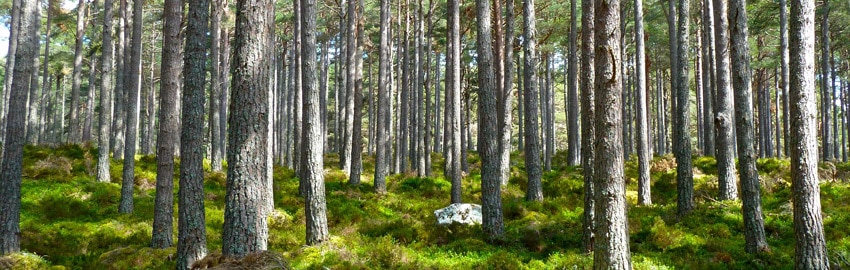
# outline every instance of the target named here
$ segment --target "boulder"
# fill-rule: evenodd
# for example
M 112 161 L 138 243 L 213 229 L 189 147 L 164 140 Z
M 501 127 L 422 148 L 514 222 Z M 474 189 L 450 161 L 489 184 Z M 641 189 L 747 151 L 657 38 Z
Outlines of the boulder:
M 482 213 L 481 206 L 477 204 L 455 203 L 441 209 L 434 211 L 438 225 L 448 225 L 454 223 L 459 223 L 465 225 L 482 224 Z

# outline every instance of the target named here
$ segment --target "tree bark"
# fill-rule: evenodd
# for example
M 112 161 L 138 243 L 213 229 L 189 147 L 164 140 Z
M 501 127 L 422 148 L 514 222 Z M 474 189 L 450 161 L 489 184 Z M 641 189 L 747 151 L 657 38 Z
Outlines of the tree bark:
M 629 238 L 627 226 L 624 168 L 621 109 L 622 79 L 620 71 L 623 67 L 619 52 L 621 30 L 618 25 L 620 13 L 618 0 L 598 0 L 595 5 L 595 21 L 594 26 L 596 43 L 594 60 L 595 68 L 595 123 L 596 129 L 594 172 L 599 189 L 595 196 L 596 202 L 595 208 L 596 216 L 596 236 L 594 250 L 594 269 L 631 269 L 631 261 L 629 247 Z
M 82 57 L 83 35 L 85 30 L 86 16 L 86 4 L 85 0 L 81 0 L 78 2 L 77 13 L 77 20 L 75 42 L 75 51 L 74 56 L 72 82 L 71 105 L 69 127 L 69 138 L 68 142 L 76 143 L 81 141 L 80 135 L 81 131 L 78 115 L 79 115 L 80 89 L 82 73 Z
M 20 225 L 21 195 L 21 187 L 23 164 L 23 151 L 25 140 L 26 103 L 22 102 L 14 102 L 9 104 L 7 117 L 4 123 L 6 130 L 0 163 L 0 210 L 0 254 L 8 254 L 20 251 L 21 236 Z M 13 76 L 11 85 L 8 89 L 10 101 L 22 101 L 27 99 L 30 79 L 37 71 L 33 64 L 38 52 L 38 37 L 37 32 L 40 25 L 40 8 L 38 2 L 34 0 L 21 0 L 18 7 L 20 11 L 19 32 L 17 37 L 21 46 L 15 52 L 16 63 L 12 72 L 7 71 L 6 76 Z
M 507 185 L 510 178 L 510 168 L 511 140 L 513 128 L 512 122 L 513 82 L 513 71 L 514 67 L 513 63 L 514 33 L 515 26 L 514 17 L 514 0 L 506 0 L 505 9 L 505 22 L 503 48 L 502 50 L 503 54 L 501 59 L 495 59 L 501 62 L 503 73 L 501 81 L 502 85 L 497 97 L 497 106 L 499 121 L 498 125 L 500 137 L 499 151 L 500 159 L 500 180 L 502 185 Z
M 642 0 L 635 0 L 634 4 L 635 22 L 635 60 L 636 90 L 637 99 L 636 103 L 637 111 L 637 116 L 636 120 L 637 132 L 638 176 L 638 203 L 642 205 L 652 205 L 650 193 L 650 156 L 648 132 L 649 132 L 646 96 L 646 66 L 644 38 L 643 15 L 643 5 Z
M 112 40 L 113 30 L 113 4 L 112 0 L 104 0 L 104 21 L 102 29 L 101 70 L 101 86 L 98 135 L 98 147 L 97 180 L 100 182 L 111 182 L 110 169 L 110 143 L 113 112 L 112 101 L 112 96 L 114 87 L 113 54 L 113 44 Z
M 126 89 L 124 91 L 127 96 L 126 113 L 125 111 L 126 120 L 125 145 L 124 152 L 122 194 L 121 200 L 119 206 L 119 213 L 133 213 L 133 197 L 135 158 L 138 137 L 137 135 L 139 118 L 138 105 L 141 74 L 141 50 L 142 28 L 142 20 L 143 0 L 134 0 L 133 17 L 132 43 L 130 52 L 131 56 L 128 77 L 125 77 L 125 85 Z M 199 83 L 203 86 L 203 80 Z
M 206 240 L 204 202 L 204 173 L 203 168 L 204 146 L 204 135 L 205 91 L 207 42 L 206 35 L 209 30 L 209 16 L 210 0 L 198 0 L 190 2 L 186 20 L 187 22 L 183 72 L 184 76 L 182 104 L 181 152 L 178 215 L 178 222 L 177 269 L 189 269 L 195 261 L 202 259 L 206 254 Z M 235 163 L 231 170 L 239 171 L 240 163 Z M 256 25 L 262 28 L 262 23 Z M 135 0 L 139 4 L 141 0 Z M 263 74 L 257 77 L 262 78 Z M 231 192 L 227 194 L 233 196 Z
M 569 47 L 568 76 L 566 80 L 568 96 L 566 101 L 568 108 L 568 150 L 567 164 L 571 166 L 575 166 L 580 164 L 579 155 L 580 148 L 579 121 L 579 115 L 578 92 L 577 88 L 578 86 L 577 71 L 578 67 L 577 46 L 577 7 L 576 0 L 571 0 L 570 5 L 571 15 L 570 22 Z
M 674 132 L 674 137 L 677 142 L 674 146 L 677 166 L 677 190 L 678 194 L 677 201 L 678 213 L 681 217 L 687 214 L 694 209 L 693 193 L 694 189 L 693 184 L 693 179 L 691 149 L 689 127 L 689 85 L 688 81 L 689 69 L 689 47 L 688 43 L 689 27 L 689 0 L 678 0 L 677 9 L 678 14 L 677 33 L 677 52 L 678 56 L 675 70 L 677 70 L 675 80 L 678 93 L 676 96 L 677 101 L 675 110 L 676 126 Z
M 823 137 L 822 138 L 822 152 L 824 161 L 831 161 L 834 159 L 833 152 L 833 136 L 830 130 L 830 124 L 831 118 L 829 113 L 833 99 L 830 96 L 831 90 L 831 86 L 829 82 L 830 65 L 829 58 L 830 47 L 829 32 L 829 15 L 830 13 L 829 0 L 824 0 L 822 5 L 821 37 L 821 86 L 822 84 L 821 92 L 822 120 L 821 125 Z
M 786 0 L 779 0 L 780 12 L 780 49 L 781 85 L 783 99 L 782 104 L 782 119 L 783 125 L 784 153 L 786 156 L 790 155 L 790 148 L 789 144 L 790 138 L 789 115 L 789 93 L 788 91 L 790 86 L 789 61 L 788 26 L 787 17 L 788 13 Z
M 752 96 L 750 77 L 750 61 L 746 7 L 746 0 L 732 0 L 729 7 L 731 52 L 733 66 L 732 83 L 735 90 L 735 107 L 737 140 L 743 205 L 742 209 L 744 220 L 746 247 L 747 252 L 752 253 L 768 252 L 769 248 L 766 240 L 764 228 L 764 221 L 762 216 L 759 179 L 756 163 L 755 150 L 752 143 L 754 134 Z
M 354 108 L 352 116 L 353 123 L 351 136 L 352 143 L 349 177 L 349 184 L 355 185 L 359 185 L 362 168 L 362 125 L 363 97 L 362 90 L 363 86 L 362 73 L 363 60 L 361 55 L 362 53 L 360 42 L 363 38 L 363 31 L 359 21 L 362 16 L 362 7 L 354 11 L 351 16 L 358 18 L 354 23 L 357 25 L 355 33 L 356 37 L 356 45 L 353 52 L 356 57 L 354 64 L 355 75 L 349 81 L 354 83 L 353 94 Z M 351 0 L 354 5 L 361 6 L 363 0 Z M 324 131 L 320 130 L 320 139 Z M 325 123 L 320 119 L 319 123 Z
M 391 67 L 390 42 L 390 0 L 380 0 L 380 41 L 378 97 L 378 103 L 377 110 L 378 114 L 377 121 L 376 140 L 377 138 L 374 184 L 375 192 L 381 194 L 386 192 L 386 178 L 389 172 L 389 161 L 391 158 L 389 120 L 389 107 L 388 105 L 391 101 L 390 90 L 391 76 L 390 71 Z
M 534 4 L 534 0 L 528 0 L 523 2 L 523 28 L 524 33 L 523 37 L 524 77 L 524 88 L 523 93 L 524 97 L 525 129 L 525 163 L 528 181 L 526 196 L 526 201 L 543 201 L 543 196 L 542 191 L 540 155 L 540 139 L 538 133 L 538 84 L 537 71 L 536 24 Z
M 581 75 L 581 112 L 582 132 L 581 152 L 584 189 L 583 235 L 583 252 L 588 253 L 592 252 L 595 240 L 595 201 L 596 191 L 594 166 L 595 142 L 596 137 L 595 128 L 595 93 L 594 48 L 594 17 L 595 5 L 594 1 L 581 1 L 582 9 L 582 16 Z
M 222 171 L 222 154 L 220 142 L 222 134 L 219 126 L 221 122 L 220 105 L 219 101 L 221 78 L 220 65 L 222 56 L 220 51 L 222 10 L 225 9 L 221 0 L 212 0 L 211 5 L 210 32 L 210 56 L 212 57 L 210 66 L 209 107 L 210 149 L 211 170 L 216 171 Z
M 8 50 L 6 56 L 4 83 L 2 95 L 0 95 L 0 121 L 6 122 L 9 107 L 12 79 L 11 73 L 13 73 L 16 51 L 20 29 L 20 12 L 21 0 L 13 0 L 10 12 L 9 41 Z M 6 125 L 0 125 L 0 146 L 2 146 L 5 140 Z
M 451 123 L 450 141 L 451 151 L 450 155 L 451 159 L 451 203 L 462 203 L 462 197 L 461 188 L 462 166 L 461 156 L 462 152 L 461 115 L 461 84 L 460 71 L 461 67 L 460 62 L 461 50 L 460 43 L 460 15 L 459 6 L 460 2 L 457 0 L 448 0 L 448 31 L 449 39 L 447 72 L 447 92 L 452 103 L 446 102 L 447 110 Z M 403 151 L 404 146 L 400 145 Z
M 709 156 L 716 156 L 714 109 L 714 96 L 716 81 L 715 56 L 714 45 L 715 41 L 714 18 L 712 0 L 703 0 L 702 18 L 703 36 L 702 54 L 703 86 L 702 90 L 703 110 L 703 124 L 702 129 L 704 133 L 704 155 Z
M 228 164 L 224 222 L 222 234 L 222 252 L 224 256 L 242 257 L 250 253 L 267 249 L 268 238 L 267 215 L 267 184 L 267 168 L 268 112 L 268 93 L 270 66 L 268 39 L 272 32 L 272 22 L 271 17 L 273 10 L 272 2 L 267 0 L 237 0 L 236 31 L 234 45 L 234 64 L 232 86 L 234 90 L 231 97 L 229 124 L 231 131 L 228 141 L 227 160 Z
M 173 187 L 175 147 L 180 137 L 178 126 L 179 113 L 177 103 L 180 98 L 178 93 L 180 86 L 180 77 L 183 62 L 181 58 L 182 50 L 182 42 L 180 33 L 183 14 L 183 5 L 181 0 L 168 0 L 164 4 L 163 44 L 162 48 L 161 65 L 159 127 L 157 138 L 157 174 L 153 232 L 151 246 L 155 248 L 165 248 L 172 245 L 173 223 Z M 185 268 L 192 265 L 186 260 Z M 177 260 L 187 259 L 182 257 Z
M 716 136 L 716 156 L 718 172 L 719 193 L 718 197 L 722 200 L 733 200 L 737 198 L 737 186 L 735 178 L 734 145 L 733 121 L 734 117 L 733 96 L 730 79 L 729 37 L 728 22 L 728 9 L 727 2 L 722 0 L 715 0 L 713 5 L 715 25 L 716 84 L 715 118 Z
M 815 94 L 815 0 L 792 0 L 790 6 L 789 48 L 790 52 L 789 71 L 790 76 L 789 100 L 793 100 L 790 107 L 790 135 L 792 195 L 795 237 L 796 241 L 795 256 L 795 268 L 800 269 L 828 269 L 829 265 L 824 234 L 819 190 L 817 146 Z

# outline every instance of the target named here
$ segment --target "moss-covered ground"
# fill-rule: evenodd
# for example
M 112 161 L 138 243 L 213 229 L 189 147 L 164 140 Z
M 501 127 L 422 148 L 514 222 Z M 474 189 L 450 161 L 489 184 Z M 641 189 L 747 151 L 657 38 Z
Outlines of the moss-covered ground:
M 581 228 L 583 208 L 583 186 L 580 168 L 565 166 L 565 156 L 559 152 L 553 163 L 554 170 L 544 174 L 544 203 L 524 202 L 525 181 L 523 158 L 515 154 L 512 160 L 510 184 L 503 191 L 503 207 L 507 234 L 504 243 L 487 243 L 477 227 L 437 226 L 433 211 L 448 205 L 450 184 L 443 176 L 440 155 L 433 156 L 434 178 L 418 178 L 413 175 L 395 175 L 388 179 L 388 195 L 376 195 L 372 191 L 373 158 L 364 158 L 363 184 L 356 187 L 349 186 L 334 154 L 325 157 L 328 216 L 332 237 L 326 244 L 305 247 L 303 200 L 297 196 L 298 181 L 291 170 L 274 167 L 275 212 L 270 219 L 269 249 L 282 257 L 295 269 L 536 269 L 591 269 L 592 256 L 581 253 Z M 25 150 L 25 166 L 22 193 L 22 253 L 0 257 L 0 269 L 172 269 L 175 249 L 158 250 L 149 248 L 155 191 L 155 156 L 137 156 L 135 210 L 132 215 L 117 214 L 122 163 L 112 161 L 112 183 L 98 183 L 93 178 L 97 149 L 69 145 L 52 148 L 28 146 Z M 640 269 L 792 269 L 794 245 L 789 172 L 789 161 L 780 159 L 761 159 L 757 165 L 761 174 L 766 231 L 772 252 L 756 256 L 745 253 L 740 201 L 717 201 L 716 164 L 712 158 L 694 157 L 697 209 L 685 218 L 675 216 L 675 163 L 670 156 L 656 157 L 652 165 L 652 207 L 636 206 L 636 164 L 634 156 L 627 164 L 630 245 L 634 267 Z M 821 165 L 821 190 L 826 238 L 831 262 L 838 267 L 850 267 L 850 186 L 847 180 L 850 164 Z M 207 171 L 205 184 L 208 247 L 212 254 L 220 250 L 226 174 Z M 470 157 L 471 172 L 464 180 L 463 201 L 479 203 L 481 194 L 477 158 L 473 153 Z

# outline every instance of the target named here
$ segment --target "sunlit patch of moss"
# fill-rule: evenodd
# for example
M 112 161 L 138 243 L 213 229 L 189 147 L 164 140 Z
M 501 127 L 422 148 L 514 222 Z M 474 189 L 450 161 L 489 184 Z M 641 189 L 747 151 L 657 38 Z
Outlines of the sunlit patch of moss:
M 117 270 L 122 269 L 165 269 L 174 267 L 174 258 L 176 251 L 175 247 L 164 249 L 156 249 L 148 247 L 129 246 L 127 247 L 120 247 L 102 254 L 99 258 L 98 268 L 103 269 Z
M 32 253 L 24 252 L 14 253 L 2 256 L 0 256 L 0 269 L 19 270 L 27 270 L 56 269 L 65 269 L 63 268 L 50 268 L 50 262 L 44 258 L 38 255 Z

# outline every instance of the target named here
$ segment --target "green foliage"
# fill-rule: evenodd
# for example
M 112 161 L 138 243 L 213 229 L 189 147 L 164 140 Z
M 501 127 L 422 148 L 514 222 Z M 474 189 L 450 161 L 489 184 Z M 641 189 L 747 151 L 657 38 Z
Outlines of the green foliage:
M 316 246 L 305 246 L 303 199 L 297 196 L 299 183 L 292 169 L 274 168 L 275 210 L 269 218 L 269 252 L 236 262 L 220 256 L 226 181 L 226 173 L 205 172 L 205 198 L 208 247 L 212 254 L 203 260 L 208 267 L 261 267 L 280 265 L 297 269 L 515 269 L 590 269 L 593 257 L 581 252 L 583 207 L 583 178 L 579 167 L 559 166 L 543 175 L 544 202 L 524 201 L 524 164 L 520 153 L 513 153 L 512 158 L 511 181 L 502 189 L 506 236 L 499 242 L 486 242 L 480 226 L 438 226 L 432 211 L 447 206 L 451 184 L 442 174 L 442 164 L 435 161 L 434 176 L 421 178 L 410 175 L 388 176 L 388 194 L 375 194 L 367 173 L 361 186 L 350 186 L 343 172 L 330 166 L 326 173 L 327 204 L 332 240 Z M 25 269 L 63 268 L 78 269 L 173 269 L 174 248 L 159 250 L 148 248 L 152 224 L 154 189 L 136 188 L 136 212 L 132 215 L 119 215 L 117 211 L 120 183 L 96 183 L 82 165 L 88 155 L 96 156 L 96 149 L 63 146 L 58 148 L 27 147 L 25 169 L 35 170 L 39 161 L 66 159 L 72 164 L 71 177 L 61 179 L 46 173 L 37 178 L 25 177 L 22 188 L 22 244 L 26 261 L 8 256 L 0 258 L 0 268 Z M 759 159 L 759 168 L 765 182 L 763 197 L 765 228 L 773 253 L 755 256 L 745 253 L 740 201 L 713 201 L 716 191 L 716 176 L 712 175 L 713 158 L 699 158 L 695 163 L 703 173 L 695 178 L 697 208 L 686 218 L 676 217 L 676 170 L 671 156 L 654 159 L 651 170 L 653 206 L 630 206 L 628 212 L 631 251 L 635 269 L 784 269 L 793 264 L 794 240 L 790 200 L 790 185 L 779 184 L 788 168 L 786 159 Z M 846 268 L 850 255 L 850 223 L 849 184 L 834 180 L 821 185 L 825 230 L 831 261 Z M 463 181 L 464 202 L 480 202 L 480 176 L 475 168 Z M 155 182 L 155 157 L 139 155 L 136 170 L 140 177 L 150 177 Z M 636 180 L 627 184 L 627 197 L 631 205 L 635 203 Z M 626 163 L 627 176 L 636 171 L 634 158 Z M 840 163 L 834 166 L 839 173 L 848 166 Z M 366 170 L 372 169 L 371 158 L 366 158 Z

